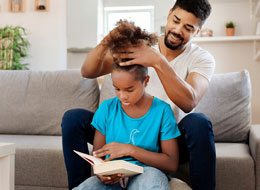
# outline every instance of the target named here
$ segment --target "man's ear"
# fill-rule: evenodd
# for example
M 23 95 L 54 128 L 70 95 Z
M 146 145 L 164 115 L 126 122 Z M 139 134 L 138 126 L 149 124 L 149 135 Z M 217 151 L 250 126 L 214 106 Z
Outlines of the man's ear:
M 201 26 L 197 29 L 197 32 L 196 30 L 193 36 L 194 36 L 194 37 L 198 35 L 201 30 L 202 27 Z
M 167 20 L 173 11 L 172 7 L 169 11 L 167 18 Z
M 150 77 L 148 74 L 145 78 L 144 83 L 145 87 L 148 85 Z

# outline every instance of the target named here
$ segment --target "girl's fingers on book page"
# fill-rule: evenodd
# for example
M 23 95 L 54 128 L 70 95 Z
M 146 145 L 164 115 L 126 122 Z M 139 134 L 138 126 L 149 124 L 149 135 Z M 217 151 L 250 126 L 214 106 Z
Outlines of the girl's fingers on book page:
M 93 155 L 96 157 L 103 157 L 109 155 L 109 157 L 105 160 L 108 161 L 109 161 L 113 159 L 125 156 L 129 156 L 129 152 L 130 153 L 132 149 L 132 145 L 121 143 L 111 142 L 113 143 L 106 144 L 101 148 L 93 152 Z
M 108 154 L 108 150 L 104 149 L 105 148 L 101 148 L 93 152 L 93 156 L 98 157 L 99 158 L 107 155 Z

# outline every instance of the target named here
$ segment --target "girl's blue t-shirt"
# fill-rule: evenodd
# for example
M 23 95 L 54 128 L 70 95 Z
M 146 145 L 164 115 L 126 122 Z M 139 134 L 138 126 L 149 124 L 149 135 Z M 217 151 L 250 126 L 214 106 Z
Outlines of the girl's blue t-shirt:
M 91 123 L 93 127 L 94 127 L 106 137 L 106 144 L 113 142 L 124 143 L 131 144 L 150 151 L 157 152 L 159 151 L 160 140 L 161 141 L 172 139 L 178 137 L 180 134 L 177 124 L 172 111 L 170 105 L 154 96 L 152 104 L 148 112 L 143 116 L 139 118 L 131 118 L 123 111 L 120 100 L 116 97 L 105 101 L 100 105 L 95 114 Z M 118 158 L 129 161 L 138 165 L 145 166 L 144 164 L 138 161 L 131 157 Z

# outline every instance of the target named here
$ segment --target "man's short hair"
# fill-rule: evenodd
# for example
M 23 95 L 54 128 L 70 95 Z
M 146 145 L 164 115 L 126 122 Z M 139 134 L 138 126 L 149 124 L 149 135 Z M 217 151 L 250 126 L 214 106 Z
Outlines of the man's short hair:
M 195 15 L 196 17 L 200 19 L 200 25 L 201 27 L 204 23 L 206 19 L 207 19 L 211 12 L 211 6 L 208 0 L 177 0 L 173 7 L 173 10 L 177 9 L 175 8 L 180 8 Z

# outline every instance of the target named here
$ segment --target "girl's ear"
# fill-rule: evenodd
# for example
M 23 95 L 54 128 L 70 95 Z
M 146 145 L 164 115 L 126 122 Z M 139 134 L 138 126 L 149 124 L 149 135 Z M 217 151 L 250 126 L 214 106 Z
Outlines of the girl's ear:
M 150 77 L 148 74 L 145 78 L 144 83 L 145 87 L 148 85 Z

